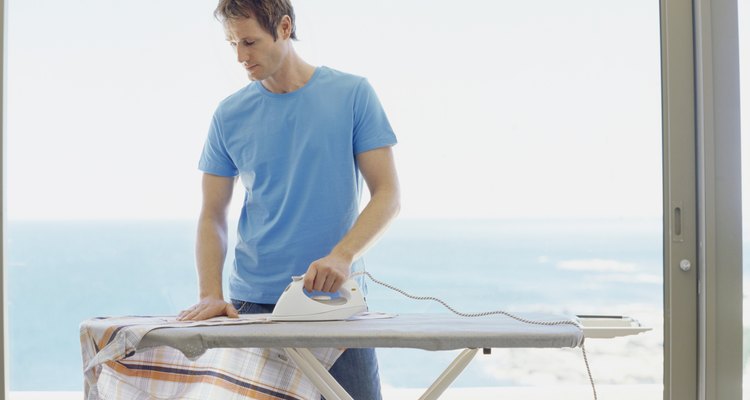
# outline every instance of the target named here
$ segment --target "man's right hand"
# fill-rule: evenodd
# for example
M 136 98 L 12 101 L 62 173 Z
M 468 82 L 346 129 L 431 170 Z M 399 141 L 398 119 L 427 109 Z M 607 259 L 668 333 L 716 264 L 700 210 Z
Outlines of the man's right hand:
M 214 298 L 203 298 L 198 303 L 187 309 L 180 312 L 178 316 L 177 320 L 182 321 L 198 321 L 220 316 L 227 316 L 231 318 L 238 318 L 239 314 L 232 304 L 228 303 L 222 299 Z

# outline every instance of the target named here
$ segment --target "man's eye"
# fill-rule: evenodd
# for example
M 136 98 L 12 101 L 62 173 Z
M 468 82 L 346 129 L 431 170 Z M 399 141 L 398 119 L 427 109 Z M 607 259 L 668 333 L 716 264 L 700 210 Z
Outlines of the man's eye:
M 251 46 L 256 42 L 252 41 L 245 41 L 242 43 L 246 46 Z
M 229 45 L 234 48 L 238 45 L 237 44 L 236 42 L 229 42 Z

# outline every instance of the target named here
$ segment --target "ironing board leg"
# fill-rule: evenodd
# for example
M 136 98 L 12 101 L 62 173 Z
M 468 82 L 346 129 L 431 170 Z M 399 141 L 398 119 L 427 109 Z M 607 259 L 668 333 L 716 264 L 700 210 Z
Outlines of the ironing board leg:
M 315 386 L 327 400 L 354 400 L 320 363 L 308 349 L 304 348 L 283 348 L 289 356 L 312 382 Z
M 284 348 L 285 351 L 327 400 L 354 400 L 320 363 L 308 349 L 304 348 Z M 424 393 L 418 400 L 437 400 L 440 396 L 461 373 L 472 360 L 478 351 L 478 349 L 465 349 L 460 353 Z
M 315 357 L 309 349 L 305 348 L 297 348 L 296 350 L 303 356 L 318 373 L 318 374 L 342 400 L 352 400 L 352 398 L 330 373 Z
M 425 392 L 420 398 L 419 400 L 436 400 L 451 384 L 472 360 L 479 349 L 464 349 L 445 370 Z

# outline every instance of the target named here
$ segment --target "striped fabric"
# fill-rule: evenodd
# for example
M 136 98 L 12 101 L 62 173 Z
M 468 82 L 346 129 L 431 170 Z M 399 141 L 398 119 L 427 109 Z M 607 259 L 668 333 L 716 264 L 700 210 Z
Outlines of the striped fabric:
M 80 331 L 85 381 L 85 396 L 87 400 L 114 399 L 224 399 L 298 400 L 320 399 L 320 394 L 310 381 L 280 349 L 245 349 L 223 348 L 209 349 L 196 359 L 190 360 L 179 351 L 169 347 L 159 347 L 136 352 L 137 345 L 145 334 L 156 328 L 235 324 L 262 323 L 268 321 L 264 315 L 242 315 L 242 319 L 216 318 L 207 321 L 193 322 L 176 321 L 174 317 L 134 317 L 98 318 L 82 322 Z M 329 368 L 342 352 L 338 349 L 310 349 L 325 367 Z

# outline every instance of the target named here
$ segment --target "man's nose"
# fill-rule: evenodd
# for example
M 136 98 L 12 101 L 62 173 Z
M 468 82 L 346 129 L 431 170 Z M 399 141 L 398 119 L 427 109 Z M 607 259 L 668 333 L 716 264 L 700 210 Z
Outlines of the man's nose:
M 243 47 L 239 45 L 235 48 L 237 60 L 239 63 L 243 63 L 247 61 L 248 59 L 248 51 L 241 48 Z

